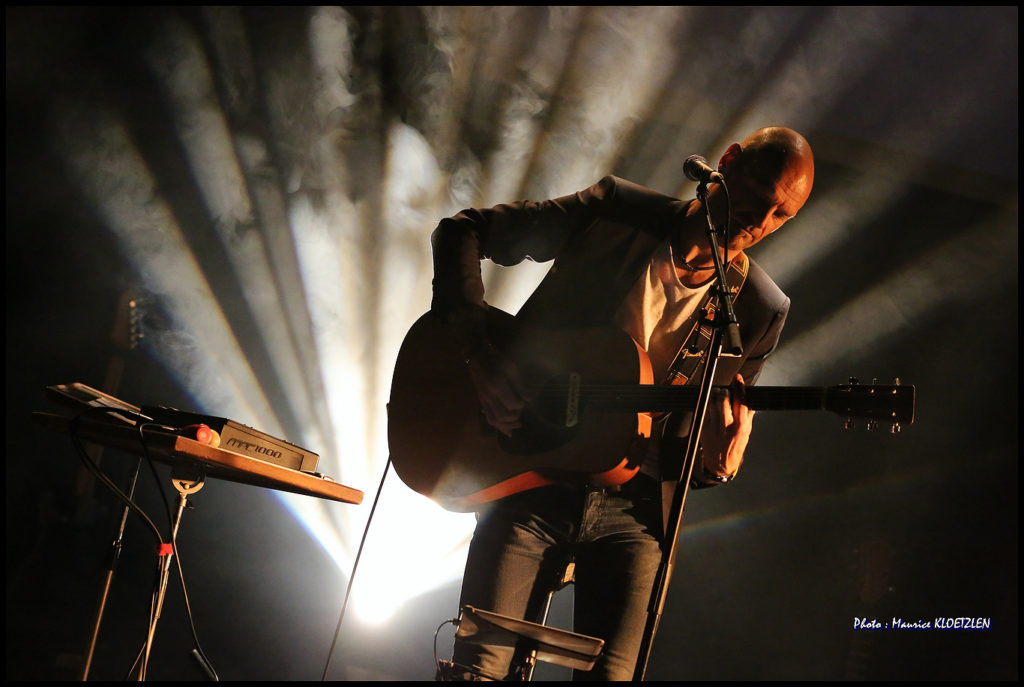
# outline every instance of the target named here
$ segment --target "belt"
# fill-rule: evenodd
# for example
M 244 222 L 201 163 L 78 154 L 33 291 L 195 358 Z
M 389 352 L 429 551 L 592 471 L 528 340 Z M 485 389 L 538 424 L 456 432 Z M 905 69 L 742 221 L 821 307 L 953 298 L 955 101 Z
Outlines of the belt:
M 636 490 L 642 490 L 646 488 L 651 488 L 656 484 L 656 480 L 652 477 L 643 473 L 639 473 L 630 480 L 620 485 L 600 486 L 584 485 L 585 491 L 592 492 L 598 492 L 614 494 L 632 492 Z

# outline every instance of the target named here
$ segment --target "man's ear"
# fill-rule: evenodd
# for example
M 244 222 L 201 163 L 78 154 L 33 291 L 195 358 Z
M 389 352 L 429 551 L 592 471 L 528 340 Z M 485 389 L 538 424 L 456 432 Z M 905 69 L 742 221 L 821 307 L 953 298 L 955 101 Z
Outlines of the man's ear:
M 718 171 L 719 171 L 724 173 L 731 164 L 738 158 L 742 151 L 742 149 L 739 143 L 732 143 L 719 160 Z

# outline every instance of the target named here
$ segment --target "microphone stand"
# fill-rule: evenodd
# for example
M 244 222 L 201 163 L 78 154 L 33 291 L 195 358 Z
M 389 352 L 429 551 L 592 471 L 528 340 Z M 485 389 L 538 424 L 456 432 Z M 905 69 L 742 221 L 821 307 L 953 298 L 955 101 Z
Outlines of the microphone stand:
M 644 681 L 655 634 L 658 628 L 674 566 L 685 503 L 699 451 L 700 433 L 710 399 L 718 359 L 722 356 L 736 357 L 742 355 L 742 346 L 716 233 L 711 217 L 706 182 L 701 182 L 697 189 L 697 196 L 704 208 L 707 219 L 707 234 L 717 273 L 717 292 L 718 306 L 714 320 L 705 320 L 702 324 L 710 325 L 712 330 L 707 352 L 706 362 L 700 382 L 696 406 L 694 411 L 679 479 L 673 497 L 672 505 L 666 521 L 666 529 L 662 556 L 649 603 L 647 620 L 633 677 L 634 681 Z M 729 347 L 723 353 L 723 337 Z

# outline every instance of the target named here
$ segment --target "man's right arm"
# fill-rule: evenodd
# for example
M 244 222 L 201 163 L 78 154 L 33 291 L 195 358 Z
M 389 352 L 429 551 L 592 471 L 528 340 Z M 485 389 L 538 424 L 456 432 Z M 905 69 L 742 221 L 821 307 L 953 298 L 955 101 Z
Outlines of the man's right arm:
M 480 263 L 485 257 L 502 266 L 512 266 L 526 259 L 545 262 L 556 258 L 574 232 L 581 231 L 591 222 L 597 207 L 604 199 L 614 195 L 615 179 L 607 177 L 590 188 L 572 195 L 540 202 L 525 201 L 500 205 L 487 209 L 469 209 L 441 221 L 431 236 L 434 264 L 432 312 L 450 327 L 477 391 L 483 412 L 489 423 L 507 434 L 519 426 L 519 416 L 525 403 L 527 392 L 514 365 L 491 344 L 486 327 L 486 305 Z
M 465 344 L 467 358 L 487 346 L 485 327 L 486 304 L 480 265 L 481 259 L 489 259 L 502 266 L 513 266 L 527 259 L 542 263 L 557 258 L 571 236 L 589 225 L 602 202 L 615 195 L 616 179 L 607 176 L 593 186 L 577 193 L 541 202 L 525 201 L 499 205 L 485 209 L 468 209 L 441 221 L 431 236 L 434 266 L 432 312 L 453 327 Z

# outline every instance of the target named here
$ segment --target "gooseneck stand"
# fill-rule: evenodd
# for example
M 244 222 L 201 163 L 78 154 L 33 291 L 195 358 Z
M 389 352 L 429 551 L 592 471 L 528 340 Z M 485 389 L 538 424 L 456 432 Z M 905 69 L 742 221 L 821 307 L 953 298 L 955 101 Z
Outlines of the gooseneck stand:
M 659 625 L 676 557 L 678 533 L 681 528 L 685 502 L 699 452 L 700 433 L 709 403 L 718 360 L 723 355 L 733 357 L 742 355 L 742 346 L 718 242 L 707 199 L 707 187 L 705 183 L 699 183 L 697 195 L 705 210 L 708 225 L 707 235 L 716 268 L 718 306 L 714 320 L 706 320 L 700 324 L 711 327 L 712 332 L 706 355 L 706 362 L 700 382 L 697 400 L 691 423 L 686 450 L 670 511 L 667 520 L 662 556 L 649 603 L 647 619 L 634 673 L 633 681 L 644 681 L 655 634 Z M 727 347 L 723 353 L 723 339 Z

